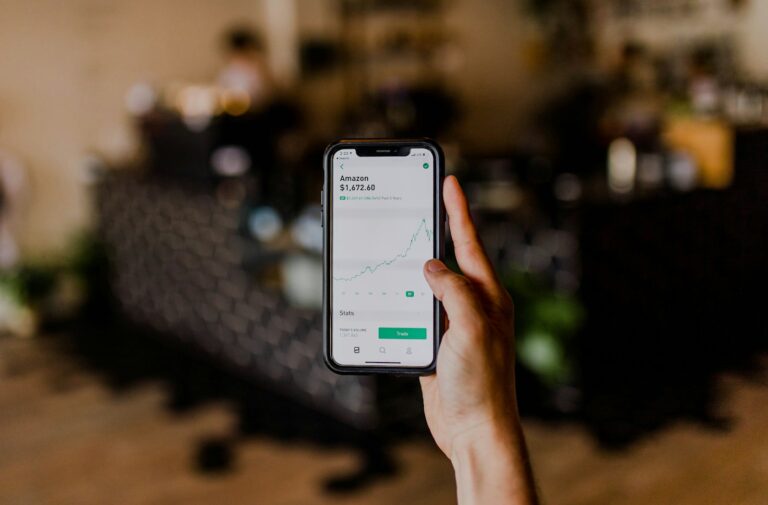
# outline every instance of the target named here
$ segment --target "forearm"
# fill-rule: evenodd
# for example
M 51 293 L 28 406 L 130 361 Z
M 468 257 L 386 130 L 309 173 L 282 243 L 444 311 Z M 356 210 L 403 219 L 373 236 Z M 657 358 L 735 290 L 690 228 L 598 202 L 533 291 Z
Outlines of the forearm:
M 524 439 L 519 423 L 513 422 L 506 426 L 495 426 L 481 429 L 478 433 L 468 434 L 453 445 L 451 459 L 455 473 L 459 505 L 507 504 L 512 505 L 534 505 L 538 503 Z

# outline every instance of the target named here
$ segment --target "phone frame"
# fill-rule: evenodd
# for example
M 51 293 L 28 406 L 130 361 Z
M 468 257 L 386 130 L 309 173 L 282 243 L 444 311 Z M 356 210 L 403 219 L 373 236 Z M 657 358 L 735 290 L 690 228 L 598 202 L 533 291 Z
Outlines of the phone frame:
M 445 319 L 442 303 L 434 298 L 433 321 L 433 361 L 425 367 L 383 366 L 347 366 L 336 363 L 332 357 L 332 333 L 331 329 L 332 291 L 332 210 L 333 184 L 331 179 L 333 157 L 336 152 L 343 149 L 365 149 L 372 153 L 376 150 L 410 148 L 423 148 L 432 152 L 434 159 L 434 213 L 434 242 L 433 255 L 440 260 L 444 260 L 445 230 L 445 212 L 442 194 L 443 182 L 445 174 L 443 151 L 435 141 L 427 138 L 418 139 L 345 139 L 336 141 L 327 147 L 324 154 L 324 173 L 323 192 L 321 192 L 323 237 L 323 353 L 325 362 L 329 369 L 338 374 L 386 374 L 409 375 L 429 375 L 435 371 L 438 351 L 444 328 Z M 375 156 L 389 156 L 389 154 L 371 154 Z

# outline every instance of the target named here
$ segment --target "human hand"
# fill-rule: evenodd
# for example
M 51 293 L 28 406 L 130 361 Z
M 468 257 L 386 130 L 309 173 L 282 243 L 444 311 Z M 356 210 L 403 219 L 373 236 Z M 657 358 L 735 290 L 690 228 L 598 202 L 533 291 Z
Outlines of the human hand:
M 460 503 L 489 503 L 492 498 L 497 503 L 535 503 L 535 496 L 517 411 L 514 369 L 514 311 L 512 299 L 500 283 L 480 242 L 469 212 L 467 200 L 455 177 L 445 178 L 443 195 L 456 256 L 463 275 L 450 271 L 440 260 L 430 260 L 425 264 L 424 274 L 436 297 L 442 301 L 448 320 L 448 328 L 443 336 L 437 359 L 436 374 L 421 378 L 425 414 L 429 428 L 438 446 L 455 464 Z M 479 474 L 487 476 L 485 489 L 477 482 Z

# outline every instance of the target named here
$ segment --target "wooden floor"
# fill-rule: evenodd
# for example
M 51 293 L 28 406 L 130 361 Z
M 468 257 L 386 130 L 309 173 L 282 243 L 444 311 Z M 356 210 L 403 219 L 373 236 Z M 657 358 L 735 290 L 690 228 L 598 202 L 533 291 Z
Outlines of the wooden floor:
M 265 504 L 272 505 L 371 504 L 446 504 L 455 502 L 451 468 L 441 454 L 428 444 L 408 443 L 394 451 L 402 468 L 396 476 L 376 482 L 357 494 L 339 496 L 324 494 L 322 484 L 328 476 L 353 470 L 357 463 L 354 452 L 252 438 L 237 444 L 235 469 L 221 474 L 201 474 L 194 469 L 195 452 L 203 439 L 232 434 L 235 416 L 226 404 L 214 404 L 184 415 L 173 415 L 163 405 L 167 395 L 160 384 L 148 383 L 118 396 L 73 362 L 35 340 L 0 339 L 0 504 Z M 729 430 L 720 432 L 680 423 L 620 453 L 601 451 L 579 427 L 527 423 L 526 430 L 538 480 L 545 503 L 565 505 L 609 504 L 768 504 L 768 382 L 764 377 L 754 380 L 725 376 L 720 379 L 723 412 L 735 421 Z

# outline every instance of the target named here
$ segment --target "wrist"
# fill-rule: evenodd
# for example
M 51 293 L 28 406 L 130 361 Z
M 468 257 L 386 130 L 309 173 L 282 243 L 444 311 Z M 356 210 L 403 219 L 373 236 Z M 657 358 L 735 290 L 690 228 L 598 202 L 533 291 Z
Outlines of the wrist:
M 502 421 L 493 420 L 478 425 L 456 437 L 452 443 L 450 459 L 455 471 L 457 488 L 460 505 L 470 505 L 488 503 L 532 504 L 536 502 L 531 473 L 521 427 L 516 417 Z
M 451 453 L 449 457 L 454 465 L 470 459 L 477 453 L 486 453 L 490 451 L 503 454 L 510 452 L 514 452 L 519 443 L 522 436 L 522 431 L 517 418 L 503 420 L 491 419 L 480 421 L 455 436 L 451 443 Z
M 507 401 L 496 401 L 483 408 L 477 408 L 471 417 L 463 419 L 462 427 L 455 430 L 451 443 L 451 452 L 448 456 L 452 461 L 457 458 L 465 457 L 476 446 L 484 445 L 514 447 L 518 439 L 522 437 L 522 429 L 514 398 Z

